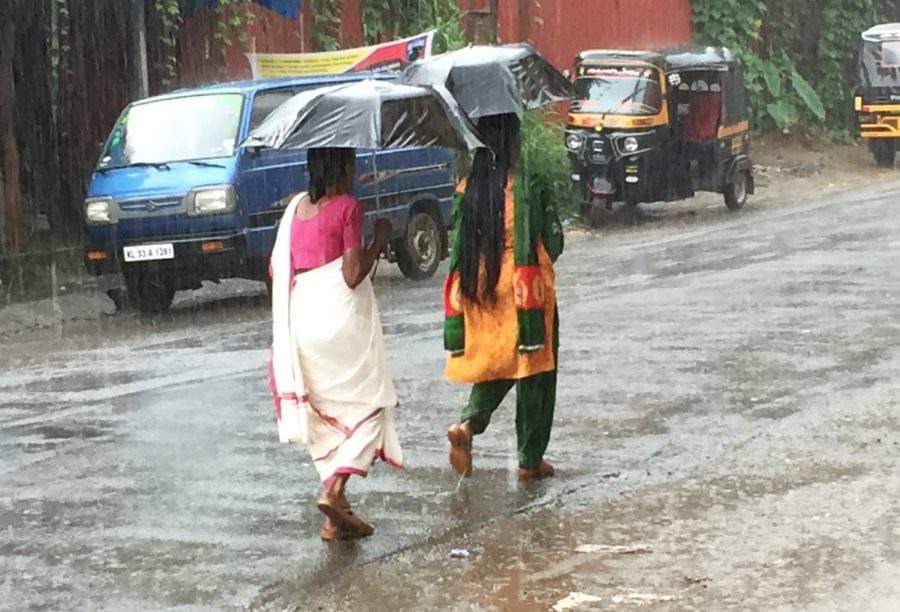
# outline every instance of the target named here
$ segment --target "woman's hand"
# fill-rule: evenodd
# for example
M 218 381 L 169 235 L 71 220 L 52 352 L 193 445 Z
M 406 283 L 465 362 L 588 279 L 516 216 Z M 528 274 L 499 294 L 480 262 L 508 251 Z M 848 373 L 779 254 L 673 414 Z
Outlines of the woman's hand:
M 391 222 L 387 219 L 375 219 L 373 228 L 374 236 L 372 243 L 365 248 L 355 247 L 346 251 L 344 255 L 343 272 L 345 281 L 349 288 L 353 289 L 357 287 L 371 271 L 375 262 L 390 240 L 393 232 Z
M 374 221 L 374 244 L 380 252 L 389 242 L 392 236 L 393 230 L 390 220 L 383 218 L 379 218 Z

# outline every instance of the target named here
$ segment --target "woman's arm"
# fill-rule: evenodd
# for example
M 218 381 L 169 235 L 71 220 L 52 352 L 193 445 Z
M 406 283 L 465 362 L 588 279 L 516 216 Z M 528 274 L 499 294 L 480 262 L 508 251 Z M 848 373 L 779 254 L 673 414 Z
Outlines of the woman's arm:
M 373 242 L 367 246 L 362 246 L 361 230 L 362 224 L 362 205 L 357 201 L 353 205 L 348 207 L 345 217 L 343 266 L 342 267 L 345 282 L 349 288 L 354 289 L 362 282 L 371 271 L 380 254 L 390 240 L 392 229 L 390 222 L 385 219 L 379 219 L 375 221 Z
M 360 246 L 347 249 L 343 256 L 343 274 L 345 282 L 350 289 L 355 289 L 371 271 L 373 267 L 389 238 L 391 231 L 389 221 L 388 223 L 387 238 L 379 237 L 377 229 L 379 221 L 386 221 L 379 218 L 376 222 L 376 236 L 372 243 L 365 247 Z

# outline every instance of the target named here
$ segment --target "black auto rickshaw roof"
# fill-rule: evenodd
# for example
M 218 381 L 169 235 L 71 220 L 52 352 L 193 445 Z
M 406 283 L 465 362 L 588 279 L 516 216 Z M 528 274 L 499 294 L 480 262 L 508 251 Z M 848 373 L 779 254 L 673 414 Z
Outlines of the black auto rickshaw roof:
M 664 70 L 696 70 L 725 71 L 737 65 L 738 61 L 728 48 L 721 47 L 706 47 L 704 48 L 683 48 L 654 51 L 592 50 L 583 51 L 576 56 L 576 64 L 588 61 L 630 60 L 645 62 Z
M 877 25 L 862 33 L 861 38 L 867 42 L 881 42 L 887 40 L 900 40 L 900 23 L 887 23 L 885 24 Z

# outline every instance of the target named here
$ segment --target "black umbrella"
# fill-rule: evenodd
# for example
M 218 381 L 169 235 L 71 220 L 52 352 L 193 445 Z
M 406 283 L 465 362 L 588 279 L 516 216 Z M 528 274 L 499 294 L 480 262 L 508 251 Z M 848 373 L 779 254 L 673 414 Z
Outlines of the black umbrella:
M 436 146 L 471 150 L 484 146 L 470 128 L 468 120 L 448 93 L 437 88 L 402 85 L 372 79 L 314 89 L 298 94 L 280 106 L 249 134 L 244 144 L 248 146 L 260 146 L 280 149 L 291 148 L 345 147 L 349 148 L 376 149 L 418 146 Z
M 571 98 L 575 92 L 569 80 L 529 44 L 521 43 L 501 46 L 472 46 L 416 62 L 407 67 L 401 74 L 400 81 L 412 85 L 443 85 L 447 88 L 470 118 L 509 113 L 518 113 Z

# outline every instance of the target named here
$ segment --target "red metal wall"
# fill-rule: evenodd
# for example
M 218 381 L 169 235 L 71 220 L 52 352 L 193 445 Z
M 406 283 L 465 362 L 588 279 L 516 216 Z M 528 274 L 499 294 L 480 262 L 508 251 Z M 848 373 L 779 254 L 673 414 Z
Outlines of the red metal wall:
M 311 50 L 311 45 L 304 24 L 308 18 L 304 11 L 297 20 L 291 20 L 258 5 L 250 4 L 255 17 L 254 22 L 247 27 L 248 49 L 236 42 L 226 49 L 224 60 L 215 51 L 214 37 L 218 16 L 214 9 L 202 9 L 188 17 L 179 32 L 179 78 L 181 86 L 191 86 L 225 80 L 250 78 L 249 64 L 245 55 L 246 51 L 269 52 L 301 52 Z
M 560 69 L 568 67 L 578 51 L 591 48 L 651 48 L 691 43 L 690 0 L 498 0 L 498 36 L 502 42 L 529 41 Z M 458 0 L 462 10 L 487 10 L 490 0 Z
M 560 69 L 568 68 L 577 52 L 589 48 L 647 48 L 691 43 L 690 0 L 496 0 L 498 8 L 498 36 L 502 42 L 530 41 Z M 232 45 L 225 54 L 225 64 L 211 51 L 216 15 L 211 8 L 188 17 L 179 34 L 180 84 L 186 86 L 228 79 L 249 78 L 251 72 L 240 44 Z M 302 2 L 301 15 L 295 21 L 252 3 L 256 19 L 248 28 L 249 48 L 258 52 L 308 52 L 314 50 L 308 33 L 311 16 L 308 2 Z M 359 46 L 361 39 L 360 0 L 345 0 L 339 36 L 342 47 Z M 475 11 L 470 17 L 475 21 L 484 20 L 491 0 L 457 0 L 463 12 Z

